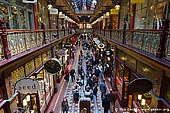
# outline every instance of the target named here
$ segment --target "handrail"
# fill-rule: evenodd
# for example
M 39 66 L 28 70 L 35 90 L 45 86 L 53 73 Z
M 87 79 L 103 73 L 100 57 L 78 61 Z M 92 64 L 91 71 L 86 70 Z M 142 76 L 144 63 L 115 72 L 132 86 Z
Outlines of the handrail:
M 45 44 L 49 43 L 62 38 L 71 34 L 69 31 L 73 29 L 39 29 L 37 30 L 12 30 L 0 31 L 0 37 L 1 35 L 0 42 L 0 61 L 4 60 L 5 59 L 9 59 L 5 57 L 5 47 L 3 46 L 8 46 L 8 48 L 10 52 L 11 56 L 14 56 L 29 50 L 35 48 L 42 46 Z M 4 36 L 5 34 L 7 38 L 6 40 L 6 44 L 4 44 L 4 39 L 3 41 Z
M 155 57 L 159 57 L 159 52 L 160 46 L 165 47 L 163 53 L 163 59 L 170 60 L 170 30 L 159 30 L 143 29 L 125 30 L 121 29 L 117 30 L 101 29 L 94 29 L 94 33 L 100 34 L 101 35 L 111 40 L 113 40 L 131 47 L 134 48 L 139 49 L 137 50 L 142 51 L 148 54 L 154 55 Z M 163 43 L 160 41 L 164 40 L 167 43 Z M 162 34 L 164 33 L 165 35 Z M 166 45 L 161 45 L 164 44 Z

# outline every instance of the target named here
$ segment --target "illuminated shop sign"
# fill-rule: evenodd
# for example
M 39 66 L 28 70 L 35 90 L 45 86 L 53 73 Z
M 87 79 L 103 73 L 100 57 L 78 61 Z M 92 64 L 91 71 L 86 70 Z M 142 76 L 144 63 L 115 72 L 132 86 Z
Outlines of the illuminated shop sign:
M 66 43 L 64 46 L 64 48 L 69 49 L 71 46 L 71 44 Z
M 58 14 L 58 9 L 54 8 L 51 8 L 50 10 L 50 14 Z
M 104 51 L 104 55 L 107 56 L 111 56 L 113 53 L 113 51 L 109 49 L 108 49 Z
M 39 85 L 37 81 L 34 79 L 28 78 L 25 78 L 18 80 L 15 85 L 15 89 L 19 92 L 23 94 L 28 94 L 37 93 L 38 89 L 39 89 Z
M 102 49 L 106 46 L 102 43 L 100 43 L 99 45 L 98 43 L 98 48 Z
M 36 0 L 23 0 L 23 3 L 36 3 L 38 1 Z

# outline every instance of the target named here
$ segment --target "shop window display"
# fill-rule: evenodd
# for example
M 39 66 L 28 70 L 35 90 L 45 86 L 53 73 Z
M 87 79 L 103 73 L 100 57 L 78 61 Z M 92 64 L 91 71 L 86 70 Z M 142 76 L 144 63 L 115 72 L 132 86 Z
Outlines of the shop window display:
M 124 66 L 120 64 L 118 66 L 118 70 L 116 78 L 116 82 L 119 93 L 122 95 L 123 81 L 123 74 Z
M 11 9 L 11 17 L 12 25 L 12 29 L 19 29 L 19 24 L 18 17 L 19 19 L 18 14 L 18 10 L 16 6 L 12 6 Z
M 130 55 L 126 54 L 127 60 L 124 61 L 134 70 L 136 69 L 136 59 Z
M 136 4 L 135 21 L 135 29 L 147 29 L 145 28 L 152 29 L 160 29 L 160 28 L 162 25 L 162 19 L 167 16 L 166 15 L 164 9 L 165 11 L 166 2 L 162 1 L 164 0 L 159 1 L 155 0 L 145 0 L 145 2 L 141 4 Z
M 23 9 L 21 9 L 19 10 L 20 14 L 20 25 L 21 23 L 20 28 L 22 29 L 26 29 L 27 27 L 26 21 L 27 21 L 25 17 L 26 17 L 25 12 L 25 10 Z
M 25 67 L 26 75 L 28 75 L 35 70 L 34 60 L 33 60 L 29 61 L 29 62 L 25 64 Z
M 0 6 L 0 19 L 5 20 L 6 23 L 5 24 L 7 29 L 10 29 L 9 20 L 8 11 L 9 13 L 8 8 L 8 7 L 1 5 Z M 4 3 L 4 5 L 5 5 L 5 4 Z
M 38 113 L 37 106 L 36 95 L 31 95 L 31 99 L 30 97 L 31 101 L 30 99 L 32 105 L 33 106 L 31 106 L 34 111 L 34 113 Z
M 45 88 L 44 81 L 42 80 L 37 81 L 39 82 L 39 87 L 40 85 L 39 89 L 38 93 L 39 91 L 39 93 L 40 107 L 42 107 L 45 103 Z
M 42 61 L 41 56 L 40 54 L 36 59 L 35 57 L 35 65 L 36 69 L 40 67 L 42 65 Z
M 167 86 L 167 91 L 165 95 L 166 98 L 169 102 L 170 100 L 170 79 Z

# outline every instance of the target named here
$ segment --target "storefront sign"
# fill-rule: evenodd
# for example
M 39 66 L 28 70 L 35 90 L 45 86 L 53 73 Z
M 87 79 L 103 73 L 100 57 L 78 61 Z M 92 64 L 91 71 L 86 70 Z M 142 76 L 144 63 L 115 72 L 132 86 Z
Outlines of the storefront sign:
M 61 65 L 60 61 L 56 58 L 52 58 L 48 60 L 47 61 L 44 65 L 44 69 L 45 69 L 47 73 L 51 74 L 55 74 L 61 70 Z
M 131 3 L 144 3 L 146 1 L 144 0 L 131 0 Z
M 104 51 L 104 55 L 107 56 L 111 56 L 113 53 L 113 51 L 109 49 L 108 49 Z
M 113 9 L 110 10 L 110 15 L 117 14 L 119 13 L 119 10 L 113 8 Z
M 65 18 L 65 14 L 59 14 L 59 18 Z
M 153 88 L 153 84 L 152 83 L 149 79 L 145 78 L 137 78 L 139 79 L 135 79 L 129 83 L 128 87 L 129 93 L 143 94 L 148 92 Z
M 21 93 L 24 94 L 28 94 L 37 93 L 38 89 L 39 89 L 39 85 L 37 81 L 33 79 L 29 78 L 25 78 L 18 80 L 15 85 L 15 89 Z
M 51 8 L 50 10 L 50 14 L 58 14 L 58 9 L 54 8 Z
M 36 3 L 38 1 L 36 0 L 23 0 L 23 3 Z
M 98 44 L 100 43 L 100 40 L 95 40 L 95 43 Z
M 68 49 L 72 46 L 70 44 L 66 43 L 64 46 L 64 48 Z
M 106 46 L 102 43 L 100 43 L 99 45 L 98 43 L 98 48 L 101 49 L 102 49 Z

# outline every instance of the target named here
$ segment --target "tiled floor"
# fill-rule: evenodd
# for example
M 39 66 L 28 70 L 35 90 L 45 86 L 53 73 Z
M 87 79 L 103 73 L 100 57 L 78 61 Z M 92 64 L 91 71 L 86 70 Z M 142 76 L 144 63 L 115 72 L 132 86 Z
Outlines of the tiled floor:
M 63 98 L 66 97 L 67 97 L 69 104 L 69 112 L 67 113 L 80 113 L 79 107 L 79 103 L 74 103 L 73 98 L 72 90 L 72 86 L 74 85 L 76 81 L 72 82 L 70 78 L 70 80 L 71 81 L 67 82 L 63 80 L 62 79 L 60 86 L 59 84 L 60 90 L 55 94 L 54 95 L 45 113 L 49 113 L 52 109 L 54 112 L 55 113 L 62 113 L 61 104 Z M 102 105 L 101 96 L 101 94 L 99 86 L 98 85 L 98 90 L 97 99 L 96 101 L 95 97 L 91 103 L 91 112 L 94 113 L 104 113 Z M 76 53 L 75 58 L 73 61 L 72 66 L 71 64 L 70 69 L 73 68 L 76 70 L 76 74 L 77 73 L 79 56 L 81 47 L 79 48 L 78 49 Z M 83 91 L 84 87 L 82 86 L 80 90 L 80 91 L 81 98 L 85 97 L 82 95 L 84 95 Z M 86 70 L 86 66 L 85 61 L 84 59 L 82 64 L 84 71 Z M 110 89 L 111 87 L 111 86 L 108 81 L 106 77 L 107 89 Z M 120 108 L 120 106 L 118 102 L 116 102 L 116 107 Z M 114 112 L 117 113 L 121 113 L 120 111 L 118 112 Z M 78 78 L 77 76 L 76 78 Z

